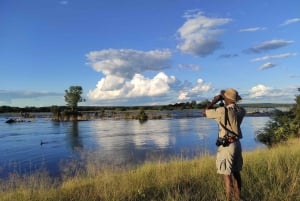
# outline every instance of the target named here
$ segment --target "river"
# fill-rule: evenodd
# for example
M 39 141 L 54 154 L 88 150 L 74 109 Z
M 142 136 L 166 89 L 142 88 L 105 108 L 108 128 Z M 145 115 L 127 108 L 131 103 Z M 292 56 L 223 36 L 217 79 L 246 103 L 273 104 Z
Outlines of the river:
M 1 142 L 0 151 L 1 156 L 0 161 L 0 177 L 5 177 L 10 173 L 14 172 L 30 174 L 42 166 L 47 169 L 51 176 L 57 176 L 59 175 L 62 162 L 77 158 L 84 152 L 91 152 L 104 164 L 122 165 L 143 163 L 148 160 L 162 160 L 174 157 L 182 157 L 189 158 L 198 157 L 204 154 L 215 154 L 216 150 L 215 141 L 218 129 L 215 121 L 201 117 L 193 118 L 178 118 L 154 120 L 149 120 L 143 123 L 136 120 L 113 120 L 113 119 L 72 122 L 53 122 L 50 118 L 38 117 L 29 122 L 22 122 L 10 124 L 5 123 L 7 117 L 1 115 L 0 120 L 1 129 L 0 138 Z M 244 151 L 249 151 L 265 146 L 255 140 L 255 132 L 264 127 L 270 117 L 245 117 L 242 127 L 243 134 L 242 145 Z

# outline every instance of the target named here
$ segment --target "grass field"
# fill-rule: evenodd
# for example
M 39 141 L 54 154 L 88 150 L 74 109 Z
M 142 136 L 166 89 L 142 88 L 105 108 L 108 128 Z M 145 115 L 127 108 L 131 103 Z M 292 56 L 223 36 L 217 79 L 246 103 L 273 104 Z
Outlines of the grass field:
M 159 161 L 146 163 L 137 167 L 118 167 L 108 166 L 104 167 L 91 157 L 87 159 L 88 163 L 84 167 L 75 163 L 67 165 L 63 170 L 64 175 L 60 180 L 54 179 L 49 177 L 46 172 L 42 171 L 30 176 L 11 175 L 9 179 L 0 181 L 0 201 L 7 201 L 103 201 L 194 201 L 219 201 L 224 200 L 224 188 L 221 176 L 216 174 L 214 156 L 202 156 L 192 160 L 186 160 L 179 157 L 167 162 Z M 242 173 L 243 186 L 242 191 L 242 196 L 249 201 L 300 201 L 300 139 L 293 139 L 274 148 L 243 153 L 244 159 L 244 167 Z

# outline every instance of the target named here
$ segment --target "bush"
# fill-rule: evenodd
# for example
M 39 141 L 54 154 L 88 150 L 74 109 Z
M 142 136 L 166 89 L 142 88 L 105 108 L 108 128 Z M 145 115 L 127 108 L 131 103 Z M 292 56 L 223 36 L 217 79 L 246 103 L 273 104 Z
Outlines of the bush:
M 296 98 L 296 103 L 294 107 L 289 111 L 288 112 L 284 112 L 277 110 L 276 110 L 271 118 L 271 119 L 263 129 L 257 132 L 256 137 L 257 140 L 269 146 L 272 146 L 288 139 L 292 137 L 299 137 L 300 135 L 300 96 L 299 94 Z
M 290 130 L 289 120 L 291 117 L 291 113 L 289 112 L 284 112 L 277 110 L 277 112 L 276 110 L 271 118 L 271 119 L 263 129 L 258 131 L 256 136 L 257 140 L 269 146 L 271 146 L 278 143 L 282 141 L 286 141 L 289 137 Z

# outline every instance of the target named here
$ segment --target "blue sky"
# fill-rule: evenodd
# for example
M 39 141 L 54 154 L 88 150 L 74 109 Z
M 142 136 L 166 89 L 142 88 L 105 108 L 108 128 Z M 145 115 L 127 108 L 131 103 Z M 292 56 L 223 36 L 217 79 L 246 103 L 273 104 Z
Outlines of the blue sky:
M 244 103 L 270 102 L 275 103 L 293 103 L 300 86 L 300 61 L 299 57 L 300 41 L 300 1 L 295 0 L 166 0 L 27 0 L 0 0 L 0 105 L 17 106 L 38 106 L 65 105 L 64 91 L 75 84 L 83 87 L 83 95 L 86 100 L 82 105 L 116 106 L 170 104 L 195 100 L 197 102 L 210 99 L 222 89 L 231 87 L 237 89 L 241 95 Z

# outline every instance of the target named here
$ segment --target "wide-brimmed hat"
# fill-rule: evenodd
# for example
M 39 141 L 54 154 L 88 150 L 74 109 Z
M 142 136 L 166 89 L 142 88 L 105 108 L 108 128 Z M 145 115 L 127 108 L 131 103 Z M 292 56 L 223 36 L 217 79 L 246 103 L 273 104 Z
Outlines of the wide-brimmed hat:
M 228 99 L 232 100 L 232 101 L 236 102 L 242 99 L 236 90 L 232 88 L 229 88 L 223 91 L 224 92 L 223 95 L 224 96 Z

